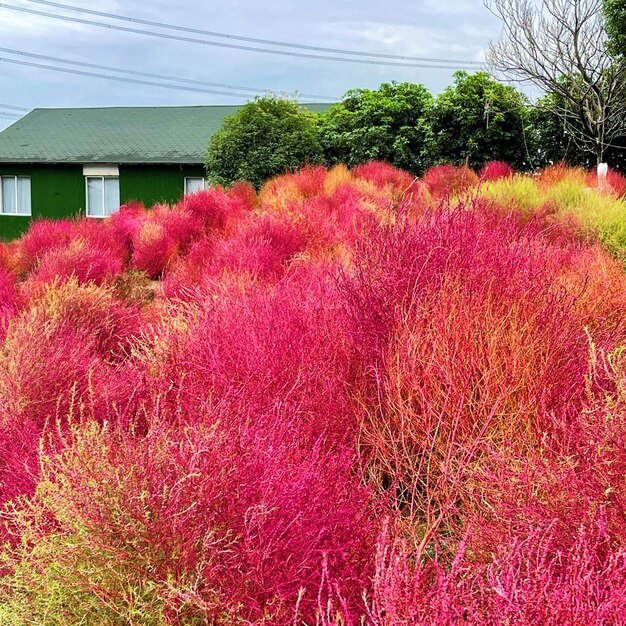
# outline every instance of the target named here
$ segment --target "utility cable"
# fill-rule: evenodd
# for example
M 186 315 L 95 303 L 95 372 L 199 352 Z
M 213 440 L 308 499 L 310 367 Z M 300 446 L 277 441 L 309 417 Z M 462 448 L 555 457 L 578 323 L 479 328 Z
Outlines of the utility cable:
M 42 5 L 118 20 L 182 32 L 260 44 L 274 46 L 338 54 L 367 57 L 375 59 L 390 59 L 394 60 L 442 63 L 482 66 L 482 62 L 452 59 L 399 55 L 352 50 L 340 48 L 324 47 L 251 37 L 187 27 L 161 22 L 148 20 L 99 11 L 45 0 L 24 0 L 32 3 Z
M 358 58 L 346 58 L 335 56 L 310 54 L 306 53 L 281 50 L 267 49 L 250 46 L 211 41 L 195 38 L 109 24 L 101 22 L 51 13 L 7 4 L 0 2 L 0 8 L 41 16 L 63 21 L 93 26 L 106 29 L 155 37 L 165 39 L 217 47 L 235 49 L 291 57 L 344 62 L 360 64 L 412 68 L 456 70 L 454 69 L 476 69 L 472 62 L 465 62 L 454 65 L 447 65 L 419 63 L 405 63 L 397 61 L 388 61 Z
M 0 103 L 0 108 L 3 109 L 8 109 L 16 111 L 27 112 L 31 110 L 32 109 L 12 105 L 4 104 Z
M 79 70 L 48 65 L 4 57 L 0 57 L 0 62 L 25 66 L 77 75 L 116 81 L 177 90 L 201 93 L 206 93 L 246 99 L 250 98 L 250 94 L 231 92 L 201 88 L 187 87 L 180 85 L 176 85 L 108 75 L 98 73 Z
M 89 63 L 45 55 L 26 52 L 9 48 L 0 47 L 0 52 L 21 56 L 77 66 L 143 77 L 189 84 L 241 91 L 247 91 L 255 93 L 271 93 L 273 90 L 230 85 L 205 81 L 189 79 L 125 69 L 108 66 Z M 339 98 L 334 97 L 277 90 L 280 93 L 296 93 L 302 97 L 324 100 L 326 102 L 336 101 Z

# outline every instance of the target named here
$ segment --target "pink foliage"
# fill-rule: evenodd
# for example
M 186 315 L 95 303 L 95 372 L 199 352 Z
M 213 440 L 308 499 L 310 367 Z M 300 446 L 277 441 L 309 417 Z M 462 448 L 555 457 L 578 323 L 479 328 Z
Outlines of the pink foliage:
M 350 185 L 339 185 L 331 195 L 321 195 L 313 197 L 305 201 L 300 210 L 304 217 L 302 226 L 312 246 L 326 248 L 342 244 L 350 247 L 370 229 L 376 222 L 374 215 L 365 209 L 360 192 Z
M 68 220 L 53 220 L 41 219 L 33 222 L 28 231 L 19 241 L 19 272 L 27 273 L 35 267 L 41 256 L 55 249 L 67 246 L 75 234 L 75 222 Z
M 478 184 L 479 180 L 477 175 L 469 168 L 465 166 L 461 167 L 457 167 L 452 165 L 439 165 L 429 168 L 422 178 L 422 181 L 435 199 L 444 198 L 467 191 Z
M 113 246 L 98 246 L 88 239 L 78 237 L 70 241 L 67 246 L 52 248 L 40 256 L 36 267 L 31 273 L 25 284 L 25 293 L 30 293 L 39 285 L 56 281 L 65 281 L 73 277 L 81 283 L 93 281 L 97 284 L 103 284 L 122 272 L 124 267 L 123 259 Z
M 21 297 L 18 289 L 15 275 L 0 267 L 0 338 L 4 337 L 7 322 L 16 312 L 19 308 L 21 304 Z
M 172 207 L 165 205 L 158 205 L 152 209 L 132 239 L 133 254 L 131 260 L 131 268 L 137 270 L 144 270 L 151 278 L 158 278 L 163 272 L 175 259 L 179 255 L 184 254 L 193 241 L 202 235 L 203 224 L 201 218 L 183 205 Z
M 357 178 L 364 179 L 380 187 L 390 186 L 402 193 L 412 190 L 416 186 L 417 180 L 410 174 L 387 163 L 378 161 L 372 161 L 356 166 L 351 173 Z
M 3 520 L 0 592 L 12 607 L 37 610 L 73 611 L 56 591 L 71 582 L 75 600 L 125 619 L 136 612 L 135 599 L 119 589 L 142 590 L 162 623 L 388 626 L 470 624 L 621 624 L 626 610 L 626 356 L 626 275 L 621 265 L 548 202 L 525 214 L 464 194 L 480 181 L 470 169 L 445 165 L 430 169 L 421 182 L 385 163 L 371 162 L 349 170 L 311 167 L 269 181 L 259 196 L 244 183 L 187 195 L 176 206 L 128 204 L 106 220 L 37 221 L 20 241 L 0 248 L 0 500 Z M 579 181 L 582 172 L 558 166 L 543 171 L 538 190 L 565 179 Z M 483 168 L 482 181 L 512 175 L 508 165 L 494 161 Z M 619 195 L 623 179 L 615 173 L 609 181 Z M 128 296 L 135 284 L 146 291 L 141 299 Z
M 222 240 L 216 243 L 211 268 L 212 272 L 219 274 L 225 270 L 235 272 L 247 272 L 251 277 L 266 278 L 280 275 L 287 267 L 288 262 L 299 252 L 304 249 L 306 240 L 302 231 L 284 218 L 266 216 L 252 221 L 231 238 L 227 240 Z
M 481 181 L 487 181 L 498 180 L 502 178 L 508 178 L 514 174 L 513 168 L 507 163 L 503 161 L 490 161 L 484 165 L 480 172 L 479 177 Z
M 239 185 L 229 192 L 220 187 L 214 187 L 191 194 L 186 195 L 179 205 L 186 211 L 200 219 L 206 229 L 222 232 L 241 219 L 244 213 L 250 209 L 251 195 L 245 186 Z
M 128 202 L 119 207 L 119 211 L 110 216 L 106 221 L 106 227 L 111 233 L 113 238 L 123 246 L 126 251 L 126 256 L 129 257 L 132 253 L 132 242 L 136 238 L 143 223 L 147 218 L 146 210 L 143 204 L 139 202 Z
M 620 198 L 623 198 L 626 194 L 626 177 L 610 167 L 607 172 L 606 183 L 611 190 Z M 596 171 L 590 171 L 587 177 L 587 183 L 589 186 L 596 187 L 598 186 L 598 179 Z

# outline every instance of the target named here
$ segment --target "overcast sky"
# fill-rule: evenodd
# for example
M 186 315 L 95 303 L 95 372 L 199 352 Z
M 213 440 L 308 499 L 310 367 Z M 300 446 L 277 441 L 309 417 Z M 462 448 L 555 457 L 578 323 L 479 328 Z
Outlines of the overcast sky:
M 25 13 L 6 7 L 11 6 L 125 27 L 202 39 L 209 37 L 76 12 L 27 0 L 0 0 L 0 58 L 60 66 L 59 62 L 16 55 L 7 49 L 135 71 L 282 92 L 294 92 L 339 98 L 351 87 L 375 88 L 382 82 L 394 80 L 422 83 L 436 95 L 451 81 L 453 70 L 361 64 L 266 54 L 165 39 Z M 500 25 L 479 0 L 229 0 L 197 2 L 190 0 L 116 1 L 56 0 L 63 4 L 146 20 L 249 37 L 309 45 L 388 54 L 479 61 L 489 40 L 499 37 Z M 235 104 L 245 102 L 247 97 L 181 91 L 68 74 L 0 61 L 0 104 L 26 108 L 147 105 Z M 212 41 L 262 47 L 251 42 L 214 38 Z M 81 71 L 113 74 L 113 72 L 84 67 L 64 65 Z M 14 121 L 0 113 L 0 129 Z M 155 83 L 163 80 L 135 76 Z M 301 101 L 314 101 L 303 96 Z

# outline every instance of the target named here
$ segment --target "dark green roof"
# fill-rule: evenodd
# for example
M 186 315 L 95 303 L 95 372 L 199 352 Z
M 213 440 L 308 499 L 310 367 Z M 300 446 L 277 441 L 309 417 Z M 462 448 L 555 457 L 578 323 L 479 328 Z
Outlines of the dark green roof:
M 226 116 L 233 114 L 239 109 L 240 105 L 208 106 L 35 109 L 0 133 L 0 163 L 203 163 L 209 139 L 218 130 Z M 305 104 L 306 109 L 323 112 L 329 105 L 324 104 Z

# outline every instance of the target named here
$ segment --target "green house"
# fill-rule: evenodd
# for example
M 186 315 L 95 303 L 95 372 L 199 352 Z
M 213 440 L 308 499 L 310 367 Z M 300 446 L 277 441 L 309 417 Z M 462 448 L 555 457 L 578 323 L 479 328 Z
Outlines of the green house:
M 103 217 L 117 210 L 120 204 L 133 200 L 141 201 L 148 206 L 158 202 L 177 202 L 184 193 L 204 187 L 204 159 L 209 139 L 220 126 L 225 117 L 236 112 L 239 106 L 186 106 L 182 107 L 142 107 L 35 109 L 0 133 L 0 239 L 13 239 L 26 231 L 31 220 L 39 218 L 62 218 L 79 215 Z

